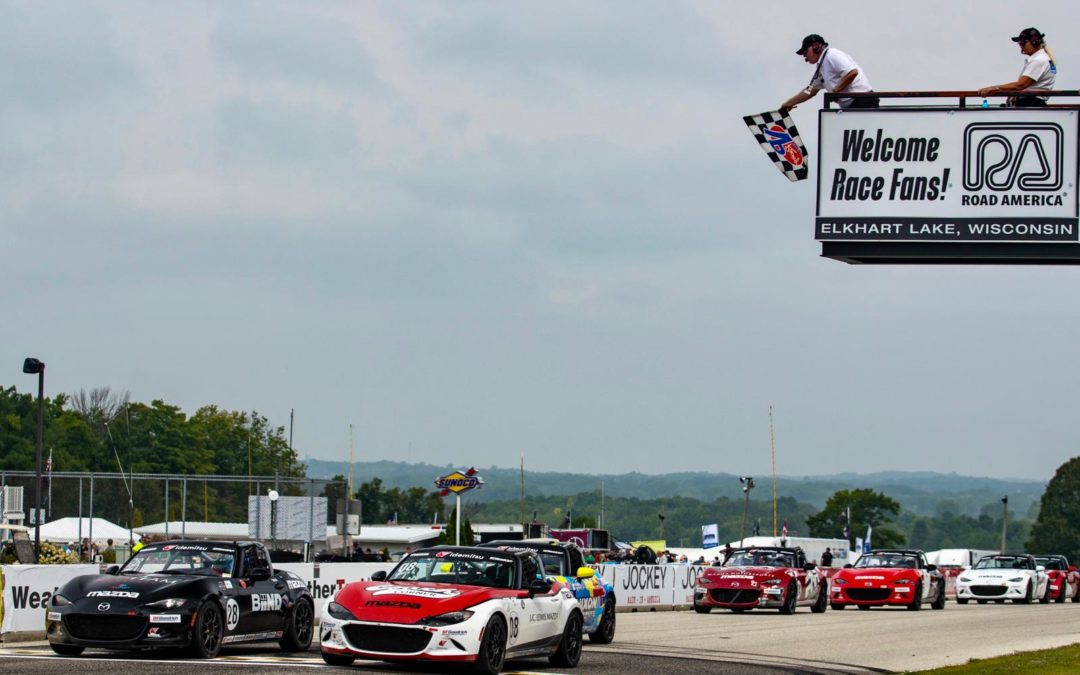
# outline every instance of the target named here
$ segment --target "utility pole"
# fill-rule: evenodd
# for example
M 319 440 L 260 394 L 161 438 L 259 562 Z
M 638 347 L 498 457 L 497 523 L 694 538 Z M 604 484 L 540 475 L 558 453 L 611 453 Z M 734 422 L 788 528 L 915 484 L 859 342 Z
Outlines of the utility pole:
M 1003 507 L 1003 519 L 1002 523 L 1001 546 L 1000 552 L 1003 553 L 1006 551 L 1008 503 L 1008 496 L 1006 495 L 1001 500 Z
M 755 486 L 753 478 L 749 476 L 739 477 L 739 481 L 743 484 L 743 491 L 745 496 L 744 503 L 744 510 L 740 532 L 740 547 L 742 546 L 745 538 L 745 531 L 748 513 L 748 507 L 750 495 L 750 492 Z

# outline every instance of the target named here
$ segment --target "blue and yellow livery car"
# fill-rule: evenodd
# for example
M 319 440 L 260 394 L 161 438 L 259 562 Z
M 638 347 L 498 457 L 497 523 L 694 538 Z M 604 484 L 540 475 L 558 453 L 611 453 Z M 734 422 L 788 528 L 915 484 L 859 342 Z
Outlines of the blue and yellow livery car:
M 484 543 L 480 546 L 508 550 L 535 550 L 543 561 L 546 575 L 564 584 L 574 595 L 584 615 L 584 631 L 593 643 L 606 644 L 614 640 L 616 620 L 616 600 L 613 586 L 605 581 L 596 571 L 585 564 L 583 552 L 573 543 L 549 539 L 527 539 L 523 540 L 497 540 Z

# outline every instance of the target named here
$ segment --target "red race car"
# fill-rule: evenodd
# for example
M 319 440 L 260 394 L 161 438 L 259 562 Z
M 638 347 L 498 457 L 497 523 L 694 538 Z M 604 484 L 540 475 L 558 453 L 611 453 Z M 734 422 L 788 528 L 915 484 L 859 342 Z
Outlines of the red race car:
M 771 547 L 746 547 L 733 550 L 721 567 L 709 567 L 697 578 L 694 596 L 694 609 L 699 613 L 709 613 L 715 606 L 738 612 L 759 608 L 779 609 L 781 614 L 793 614 L 798 606 L 809 606 L 814 613 L 825 612 L 828 601 L 828 581 L 825 572 L 812 563 L 808 563 L 801 548 Z
M 1034 557 L 1038 565 L 1044 566 L 1049 579 L 1049 590 L 1047 594 L 1041 601 L 1047 603 L 1052 600 L 1060 603 L 1070 598 L 1073 602 L 1080 602 L 1080 573 L 1075 566 L 1071 566 L 1064 555 L 1038 555 Z
M 934 565 L 927 563 L 925 555 L 921 550 L 905 550 L 879 549 L 862 555 L 854 565 L 847 565 L 833 576 L 830 602 L 833 610 L 841 610 L 850 604 L 866 610 L 874 606 L 900 605 L 916 611 L 922 608 L 924 602 L 930 603 L 931 608 L 937 610 L 944 609 L 946 600 L 946 587 L 945 578 Z

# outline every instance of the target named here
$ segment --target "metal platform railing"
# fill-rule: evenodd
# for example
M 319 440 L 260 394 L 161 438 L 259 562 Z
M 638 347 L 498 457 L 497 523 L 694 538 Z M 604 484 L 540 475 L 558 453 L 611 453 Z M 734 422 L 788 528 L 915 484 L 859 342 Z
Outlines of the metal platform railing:
M 996 100 L 1001 103 L 991 103 L 988 107 L 996 109 L 1003 106 L 1006 99 L 1019 96 L 1030 96 L 1047 97 L 1052 99 L 1065 98 L 1080 98 L 1080 90 L 1025 90 L 997 93 L 983 97 L 977 91 L 953 90 L 949 91 L 882 91 L 854 93 L 825 93 L 823 108 L 828 110 L 838 99 L 860 98 L 901 99 L 900 105 L 882 105 L 883 108 L 916 108 L 967 109 L 983 107 L 982 101 Z M 957 104 L 935 104 L 931 103 L 921 104 L 909 103 L 915 99 L 957 99 Z M 1057 109 L 1080 109 L 1080 101 L 1071 103 L 1058 103 L 1051 101 L 1046 107 Z M 873 108 L 844 110 L 846 112 L 864 112 Z M 968 99 L 977 99 L 978 103 L 969 106 Z

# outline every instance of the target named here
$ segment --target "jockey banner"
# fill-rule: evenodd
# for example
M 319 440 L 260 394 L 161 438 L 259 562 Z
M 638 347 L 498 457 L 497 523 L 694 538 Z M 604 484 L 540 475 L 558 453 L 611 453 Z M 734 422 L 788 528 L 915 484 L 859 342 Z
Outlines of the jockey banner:
M 822 110 L 819 119 L 818 184 L 816 238 L 820 241 L 1024 242 L 1078 244 L 1077 163 L 1078 111 L 1055 109 L 1015 109 L 891 110 L 885 108 L 871 111 Z

